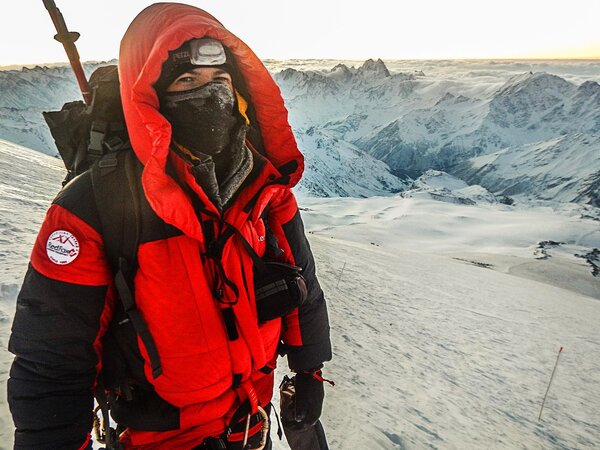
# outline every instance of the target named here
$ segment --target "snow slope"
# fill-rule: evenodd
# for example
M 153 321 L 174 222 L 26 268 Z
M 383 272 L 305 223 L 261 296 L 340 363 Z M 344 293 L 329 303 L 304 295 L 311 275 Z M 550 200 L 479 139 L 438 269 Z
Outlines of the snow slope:
M 326 131 L 311 128 L 304 133 L 297 135 L 298 145 L 306 156 L 305 163 L 305 173 L 298 187 L 298 191 L 306 194 L 326 197 L 333 196 L 366 197 L 377 195 L 383 195 L 400 191 L 405 189 L 409 183 L 393 175 L 386 164 L 365 153 L 352 144 L 339 139 Z
M 6 401 L 6 381 L 12 358 L 7 349 L 10 326 L 15 308 L 15 299 L 27 267 L 27 262 L 41 222 L 50 203 L 60 187 L 65 172 L 61 160 L 0 140 L 0 342 L 2 350 L 0 352 L 0 377 L 1 381 L 0 396 L 0 448 L 7 449 L 12 447 L 12 423 Z
M 317 263 L 318 273 L 329 302 L 335 360 L 327 365 L 327 375 L 336 380 L 336 388 L 327 388 L 326 408 L 323 417 L 332 449 L 413 449 L 430 448 L 467 449 L 496 448 L 593 449 L 600 441 L 600 357 L 600 278 L 593 278 L 588 263 L 572 254 L 600 247 L 600 232 L 595 209 L 575 206 L 561 208 L 509 206 L 481 201 L 472 195 L 473 205 L 437 200 L 427 195 L 404 198 L 400 196 L 361 199 L 299 197 Z M 0 142 L 0 226 L 2 231 L 0 296 L 0 448 L 12 448 L 12 425 L 6 402 L 5 385 L 11 358 L 6 349 L 15 299 L 37 229 L 64 173 L 59 160 L 4 142 Z M 446 188 L 447 196 L 466 195 L 460 182 L 443 174 L 431 173 L 410 189 L 414 193 Z M 539 408 L 559 346 L 566 347 L 540 423 L 536 422 Z M 566 243 L 540 251 L 539 242 L 551 240 Z M 287 449 L 285 442 L 275 442 L 275 450 Z M 528 270 L 515 274 L 514 269 L 528 264 Z M 284 360 L 276 377 L 283 377 Z
M 600 441 L 600 392 L 599 329 L 600 305 L 598 300 L 558 288 L 433 255 L 312 236 L 320 276 L 329 295 L 335 358 L 327 367 L 328 373 L 339 384 L 328 392 L 324 422 L 329 434 L 332 449 L 416 449 L 429 448 L 462 449 L 500 448 L 593 449 Z M 541 422 L 537 421 L 539 408 L 559 346 L 566 347 Z

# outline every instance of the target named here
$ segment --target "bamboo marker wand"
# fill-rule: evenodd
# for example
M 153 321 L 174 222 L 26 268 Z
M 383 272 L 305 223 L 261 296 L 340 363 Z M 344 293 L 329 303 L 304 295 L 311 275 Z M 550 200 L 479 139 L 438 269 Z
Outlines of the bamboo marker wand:
M 345 261 L 341 271 L 338 278 L 336 286 L 336 291 L 338 287 L 346 266 L 347 261 Z
M 545 403 L 547 397 L 557 368 L 560 356 L 563 351 L 563 347 L 561 346 L 559 351 L 557 357 L 550 379 L 545 395 L 543 399 L 538 418 L 538 421 L 541 421 L 542 412 L 544 407 Z

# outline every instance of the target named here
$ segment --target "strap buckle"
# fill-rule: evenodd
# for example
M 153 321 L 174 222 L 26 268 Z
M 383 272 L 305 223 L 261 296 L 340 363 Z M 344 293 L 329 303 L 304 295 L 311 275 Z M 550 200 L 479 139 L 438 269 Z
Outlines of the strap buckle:
M 88 154 L 93 158 L 98 159 L 104 154 L 103 148 L 104 138 L 108 131 L 109 127 L 108 122 L 100 120 L 92 121 L 92 125 L 90 131 L 90 139 L 88 147 Z

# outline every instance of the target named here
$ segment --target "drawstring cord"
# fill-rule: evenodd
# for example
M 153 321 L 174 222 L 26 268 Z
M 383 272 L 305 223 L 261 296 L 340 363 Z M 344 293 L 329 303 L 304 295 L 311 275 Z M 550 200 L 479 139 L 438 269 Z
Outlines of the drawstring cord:
M 335 386 L 335 382 L 332 380 L 327 379 L 322 376 L 322 373 L 321 369 L 315 369 L 317 370 L 301 371 L 298 373 L 309 374 L 314 378 L 322 383 L 326 382 L 332 386 L 332 387 Z

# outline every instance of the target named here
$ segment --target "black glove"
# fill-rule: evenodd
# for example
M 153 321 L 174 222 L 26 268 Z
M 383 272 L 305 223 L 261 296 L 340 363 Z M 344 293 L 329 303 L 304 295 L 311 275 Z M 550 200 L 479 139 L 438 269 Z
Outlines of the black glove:
M 282 418 L 286 423 L 286 425 L 299 429 L 313 426 L 318 420 L 321 415 L 324 397 L 324 388 L 320 369 L 315 371 L 298 372 L 294 378 L 295 392 L 294 399 L 286 405 L 288 411 L 282 411 Z

